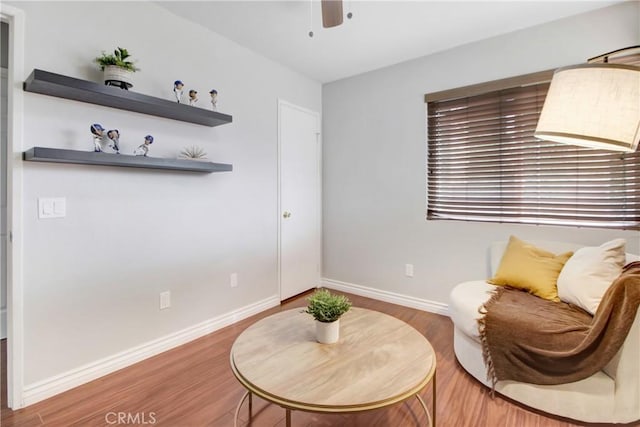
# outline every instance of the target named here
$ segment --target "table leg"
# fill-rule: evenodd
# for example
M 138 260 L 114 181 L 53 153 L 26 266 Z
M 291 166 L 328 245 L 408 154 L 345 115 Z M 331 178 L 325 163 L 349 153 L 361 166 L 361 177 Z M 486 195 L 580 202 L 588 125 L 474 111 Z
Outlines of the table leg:
M 436 403 L 436 376 L 435 371 L 432 380 L 432 394 L 433 392 L 432 401 L 432 414 L 428 409 L 422 397 L 418 394 L 415 395 L 416 399 L 418 400 L 424 411 L 427 418 L 427 425 L 431 427 L 436 427 L 436 410 L 437 412 Z
M 419 394 L 416 394 L 415 396 L 419 403 L 422 407 L 424 411 L 427 418 L 427 425 L 431 427 L 433 427 L 433 421 L 430 413 L 424 401 Z
M 249 412 L 249 421 L 251 421 L 252 417 L 252 394 L 253 393 L 249 392 L 249 400 L 248 404 Z
M 291 410 L 287 408 L 286 411 L 286 427 L 291 427 Z
M 234 421 L 234 427 L 237 427 L 237 424 L 240 408 L 248 396 L 250 400 L 250 407 L 251 408 L 251 393 L 248 390 L 243 396 L 238 404 L 235 412 Z M 250 409 L 249 415 L 251 418 L 251 410 L 252 409 Z
M 433 414 L 432 417 L 432 426 L 435 427 L 436 425 L 436 416 L 437 412 L 436 403 L 436 375 L 437 371 L 434 371 L 433 377 L 432 380 L 432 410 Z

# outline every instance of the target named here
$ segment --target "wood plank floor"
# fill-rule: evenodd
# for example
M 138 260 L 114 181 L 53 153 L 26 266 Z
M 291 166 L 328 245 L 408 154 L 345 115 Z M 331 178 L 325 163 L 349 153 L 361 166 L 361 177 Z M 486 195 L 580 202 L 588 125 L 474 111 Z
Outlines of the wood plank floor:
M 233 427 L 233 414 L 244 390 L 232 374 L 229 365 L 229 351 L 236 337 L 247 327 L 257 320 L 279 311 L 307 305 L 304 296 L 300 296 L 281 305 L 174 349 L 54 397 L 18 411 L 8 410 L 6 396 L 6 340 L 2 342 L 2 360 L 1 427 L 63 426 L 148 425 L 177 427 L 186 426 Z M 501 426 L 561 427 L 583 425 L 542 414 L 499 396 L 491 398 L 487 389 L 467 374 L 456 361 L 453 351 L 453 327 L 450 318 L 358 296 L 347 294 L 356 306 L 377 310 L 394 316 L 410 324 L 429 339 L 437 354 L 437 426 L 465 427 L 478 426 L 496 427 Z M 317 426 L 408 427 L 425 425 L 425 416 L 415 399 L 385 409 L 348 415 L 329 415 L 299 412 L 292 412 L 293 426 Z M 246 406 L 241 410 L 240 426 L 281 427 L 285 425 L 285 410 L 255 398 L 253 421 L 248 423 Z M 117 424 L 118 413 L 130 414 L 129 422 Z M 423 391 L 422 396 L 429 406 L 431 401 L 431 386 Z

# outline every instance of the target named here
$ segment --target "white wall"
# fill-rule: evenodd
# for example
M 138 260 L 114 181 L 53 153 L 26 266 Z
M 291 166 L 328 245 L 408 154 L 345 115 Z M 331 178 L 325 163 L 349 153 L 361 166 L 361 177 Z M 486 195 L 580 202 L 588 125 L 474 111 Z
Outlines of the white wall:
M 626 2 L 615 6 L 467 45 L 323 86 L 324 175 L 323 188 L 323 274 L 326 278 L 447 304 L 450 289 L 461 281 L 486 277 L 488 273 L 487 252 L 489 242 L 505 239 L 512 233 L 526 239 L 560 240 L 586 244 L 598 244 L 615 237 L 626 237 L 629 251 L 640 253 L 639 232 L 574 228 L 425 220 L 426 202 L 426 140 L 424 94 L 437 91 L 583 62 L 590 57 L 616 49 L 637 44 L 640 39 L 640 2 Z M 404 263 L 415 264 L 415 278 L 405 278 Z
M 233 173 L 203 174 L 76 165 L 24 163 L 24 383 L 29 385 L 278 294 L 276 270 L 277 242 L 277 97 L 320 112 L 321 84 L 291 71 L 220 36 L 177 17 L 153 3 L 71 2 L 15 3 L 26 14 L 25 71 L 35 68 L 100 82 L 101 74 L 91 60 L 102 51 L 121 46 L 129 49 L 141 70 L 135 77 L 134 91 L 171 99 L 174 80 L 179 79 L 199 91 L 202 107 L 209 108 L 208 91 L 215 87 L 219 93 L 219 111 L 233 115 L 233 124 L 212 128 L 29 93 L 25 93 L 24 150 L 36 145 L 92 151 L 89 127 L 94 122 L 120 130 L 122 151 L 130 154 L 147 133 L 156 137 L 149 154 L 155 157 L 175 157 L 185 145 L 203 146 L 212 161 L 233 164 Z M 67 197 L 67 216 L 63 219 L 37 220 L 37 197 Z M 172 308 L 159 312 L 159 292 L 171 290 Z M 229 274 L 238 272 L 239 287 L 229 287 Z

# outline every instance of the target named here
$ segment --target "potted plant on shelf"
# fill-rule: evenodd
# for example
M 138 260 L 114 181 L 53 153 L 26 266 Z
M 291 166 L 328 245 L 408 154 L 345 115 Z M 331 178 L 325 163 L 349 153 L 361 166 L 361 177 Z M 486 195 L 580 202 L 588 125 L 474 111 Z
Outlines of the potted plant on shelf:
M 308 305 L 305 312 L 311 314 L 316 321 L 316 338 L 318 342 L 325 344 L 329 344 L 337 342 L 339 338 L 339 318 L 350 309 L 351 303 L 348 298 L 342 295 L 331 294 L 328 290 L 324 289 L 316 290 L 308 299 Z
M 198 146 L 192 145 L 194 146 L 187 147 L 182 150 L 180 154 L 179 159 L 185 159 L 192 160 L 207 161 L 207 154 L 204 149 Z
M 125 90 L 133 87 L 132 80 L 132 74 L 139 70 L 132 61 L 129 60 L 130 55 L 127 49 L 119 47 L 113 51 L 113 54 L 108 54 L 103 51 L 101 56 L 95 58 L 95 62 L 100 66 L 100 68 L 104 73 L 104 81 L 106 85 L 110 85 L 117 86 Z

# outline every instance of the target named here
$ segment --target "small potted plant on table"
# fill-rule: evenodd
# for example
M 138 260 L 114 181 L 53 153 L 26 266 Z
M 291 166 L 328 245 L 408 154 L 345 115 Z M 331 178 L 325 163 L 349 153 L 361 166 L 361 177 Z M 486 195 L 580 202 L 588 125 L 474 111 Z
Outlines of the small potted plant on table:
M 103 51 L 101 56 L 95 58 L 95 62 L 99 65 L 104 74 L 104 80 L 106 85 L 110 85 L 117 86 L 126 90 L 132 87 L 132 74 L 139 70 L 129 59 L 130 55 L 127 49 L 118 47 L 111 55 Z
M 321 289 L 314 292 L 308 299 L 308 305 L 305 312 L 311 314 L 316 321 L 316 338 L 318 342 L 325 344 L 329 344 L 337 342 L 339 338 L 339 318 L 350 309 L 351 303 L 348 298 L 342 295 L 331 294 L 327 289 Z

